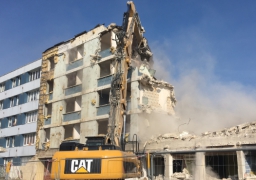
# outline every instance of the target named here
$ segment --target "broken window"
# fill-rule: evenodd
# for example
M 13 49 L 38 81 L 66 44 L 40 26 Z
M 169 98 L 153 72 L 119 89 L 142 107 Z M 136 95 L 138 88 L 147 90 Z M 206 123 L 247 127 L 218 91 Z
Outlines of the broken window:
M 49 58 L 48 59 L 48 70 L 51 70 L 55 68 L 54 56 L 53 56 Z
M 245 157 L 245 173 L 248 175 L 254 175 L 255 177 L 256 173 L 256 151 L 244 151 Z
M 177 154 L 173 155 L 173 171 L 174 175 L 176 173 L 187 173 L 191 175 L 193 175 L 194 168 L 195 162 L 195 155 L 193 154 Z M 175 178 L 175 175 L 174 176 Z
M 111 46 L 111 32 L 108 32 L 104 34 L 101 36 L 101 51 L 103 51 L 110 48 Z
M 164 162 L 164 157 L 160 156 L 157 156 L 153 158 L 153 175 L 156 176 L 162 176 L 160 175 L 164 176 L 165 167 Z
M 71 73 L 67 75 L 67 87 L 70 87 L 81 84 L 82 82 L 83 73 L 81 69 L 80 71 L 78 71 Z
M 105 134 L 103 135 L 107 134 L 108 124 L 108 119 L 106 119 L 98 121 L 98 134 Z
M 51 81 L 47 81 L 47 87 L 48 93 L 52 93 L 53 91 L 53 87 L 54 85 L 53 80 L 49 80 Z
M 100 78 L 103 77 L 111 75 L 115 72 L 114 61 L 113 59 L 105 61 L 104 61 L 100 63 L 99 62 L 100 70 Z
M 206 153 L 205 157 L 206 165 L 206 172 L 209 176 L 213 176 L 216 178 L 222 179 L 223 178 L 227 178 L 236 179 L 238 176 L 238 172 L 237 159 L 236 152 L 220 152 L 216 153 Z
M 80 139 L 80 124 L 71 124 L 73 125 L 68 125 L 64 126 L 65 130 L 64 140 L 65 138 L 65 140 Z
M 45 141 L 43 142 L 49 142 L 50 140 L 50 128 L 46 128 L 48 129 L 44 129 L 45 133 Z
M 110 88 L 106 88 L 108 89 L 105 89 L 98 91 L 99 99 L 99 106 L 100 106 L 104 105 L 109 104 L 109 98 Z
M 48 104 L 46 104 L 45 107 L 44 112 L 45 118 L 51 117 L 52 111 L 52 103 Z
M 68 99 L 66 99 L 66 113 L 77 111 L 80 111 L 81 109 L 81 96 L 77 96 L 79 97 L 75 97 Z
M 83 56 L 84 50 L 84 46 L 83 44 L 81 45 L 76 47 L 72 49 L 68 50 L 68 55 L 69 63 L 71 63 L 82 58 Z

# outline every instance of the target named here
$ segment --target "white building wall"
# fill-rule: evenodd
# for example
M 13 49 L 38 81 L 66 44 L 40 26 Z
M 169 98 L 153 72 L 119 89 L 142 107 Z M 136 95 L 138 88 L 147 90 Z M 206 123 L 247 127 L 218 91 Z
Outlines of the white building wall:
M 33 122 L 29 123 L 26 122 L 26 113 L 29 112 L 38 110 L 38 99 L 30 102 L 26 102 L 22 104 L 12 107 L 7 108 L 0 110 L 0 118 L 1 124 L 6 117 L 14 116 L 18 116 L 22 114 L 24 123 L 21 125 L 17 125 L 10 127 L 4 127 L 4 128 L 0 126 L 0 141 L 2 142 L 0 146 L 4 147 L 6 151 L 0 153 L 0 164 L 3 163 L 3 158 L 8 158 L 34 156 L 36 152 L 35 150 L 35 146 L 32 142 L 32 145 L 24 145 L 23 141 L 24 141 L 25 134 L 34 133 L 36 132 L 37 122 Z M 3 101 L 11 97 L 18 96 L 23 93 L 39 89 L 40 85 L 40 78 L 33 80 L 17 86 L 8 90 L 6 90 L 0 93 L 0 101 Z M 41 69 L 41 64 L 42 62 L 41 59 L 33 62 L 11 72 L 0 77 L 0 83 L 6 82 L 11 79 L 39 68 Z M 15 147 L 11 147 L 7 148 L 5 147 L 6 143 L 6 139 L 9 137 L 16 137 L 18 136 L 23 136 L 20 141 L 22 141 Z M 34 139 L 34 144 L 36 141 Z M 4 141 L 5 139 L 5 143 L 3 143 Z

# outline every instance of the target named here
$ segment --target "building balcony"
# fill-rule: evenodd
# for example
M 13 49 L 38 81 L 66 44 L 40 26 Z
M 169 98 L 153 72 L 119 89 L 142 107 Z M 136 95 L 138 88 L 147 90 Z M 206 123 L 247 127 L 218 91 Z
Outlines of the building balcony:
M 68 71 L 81 66 L 83 65 L 83 58 L 72 62 L 67 65 L 66 66 L 66 71 Z
M 102 58 L 112 55 L 113 55 L 110 49 L 111 48 L 104 50 L 99 53 L 99 54 L 101 57 Z
M 81 119 L 81 111 L 74 111 L 76 112 L 71 112 L 64 114 L 63 115 L 63 122 L 65 122 L 75 120 Z
M 105 105 L 104 105 L 97 107 L 97 116 L 105 115 L 109 113 L 110 111 L 110 106 L 111 105 L 107 104 Z
M 74 85 L 76 86 L 69 87 L 66 89 L 65 90 L 65 96 L 66 96 L 77 93 L 82 91 L 82 84 L 78 84 L 80 85 Z
M 51 117 L 48 117 L 50 118 L 45 119 L 44 124 L 45 125 L 50 125 L 51 123 Z
M 112 75 L 107 75 L 109 76 L 105 76 L 98 79 L 98 87 L 110 84 L 112 79 Z

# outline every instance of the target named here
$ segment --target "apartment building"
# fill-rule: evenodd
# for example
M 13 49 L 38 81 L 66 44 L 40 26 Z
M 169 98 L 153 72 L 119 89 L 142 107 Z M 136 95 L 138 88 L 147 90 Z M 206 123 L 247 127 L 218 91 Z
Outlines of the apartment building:
M 22 162 L 26 162 L 34 156 L 36 152 L 35 150 L 36 134 L 36 127 L 38 115 L 39 89 L 40 85 L 41 67 L 41 59 L 33 62 L 11 72 L 0 77 L 0 145 L 1 149 L 0 156 L 0 165 L 1 167 L 6 164 L 7 161 L 11 161 L 15 165 L 19 166 Z
M 113 64 L 116 58 L 115 51 L 116 46 L 115 35 L 112 29 L 99 25 L 88 32 L 84 32 L 77 35 L 69 41 L 58 44 L 46 50 L 43 54 L 39 109 L 37 158 L 51 158 L 54 152 L 58 149 L 61 141 L 70 139 L 77 140 L 82 143 L 85 143 L 85 137 L 101 134 L 106 134 L 107 130 L 110 106 L 109 101 L 110 86 L 112 75 L 115 70 Z M 141 114 L 147 109 L 161 110 L 167 114 L 174 115 L 173 109 L 175 102 L 173 91 L 173 87 L 169 84 L 164 82 L 159 82 L 153 78 L 154 70 L 151 69 L 152 59 L 148 59 L 144 64 L 136 52 L 132 63 L 135 64 L 129 69 L 127 79 L 128 86 L 127 95 L 128 116 L 126 123 L 126 133 L 130 133 L 130 140 L 133 134 L 137 134 L 139 130 L 138 123 Z M 149 85 L 149 80 L 153 85 Z

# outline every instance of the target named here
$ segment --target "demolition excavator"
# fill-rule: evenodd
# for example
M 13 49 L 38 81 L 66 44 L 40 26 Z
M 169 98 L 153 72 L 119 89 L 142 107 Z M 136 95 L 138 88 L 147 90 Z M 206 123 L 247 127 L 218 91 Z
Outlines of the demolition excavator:
M 141 24 L 133 2 L 127 2 L 128 8 L 127 13 L 124 13 L 122 26 L 118 26 L 114 25 L 111 29 L 115 34 L 116 47 L 115 54 L 115 71 L 112 77 L 110 93 L 110 110 L 108 124 L 107 134 L 103 136 L 87 137 L 86 143 L 84 144 L 68 141 L 62 143 L 58 151 L 54 154 L 53 158 L 51 173 L 51 179 L 114 179 L 136 178 L 141 176 L 140 162 L 137 156 L 134 152 L 125 152 L 125 142 L 124 138 L 125 132 L 125 126 L 127 107 L 127 103 L 126 99 L 127 93 L 127 74 L 131 64 L 132 56 L 135 50 L 141 56 L 149 56 L 153 55 L 149 53 L 147 44 L 143 35 L 144 30 Z M 105 31 L 110 31 L 109 29 Z

